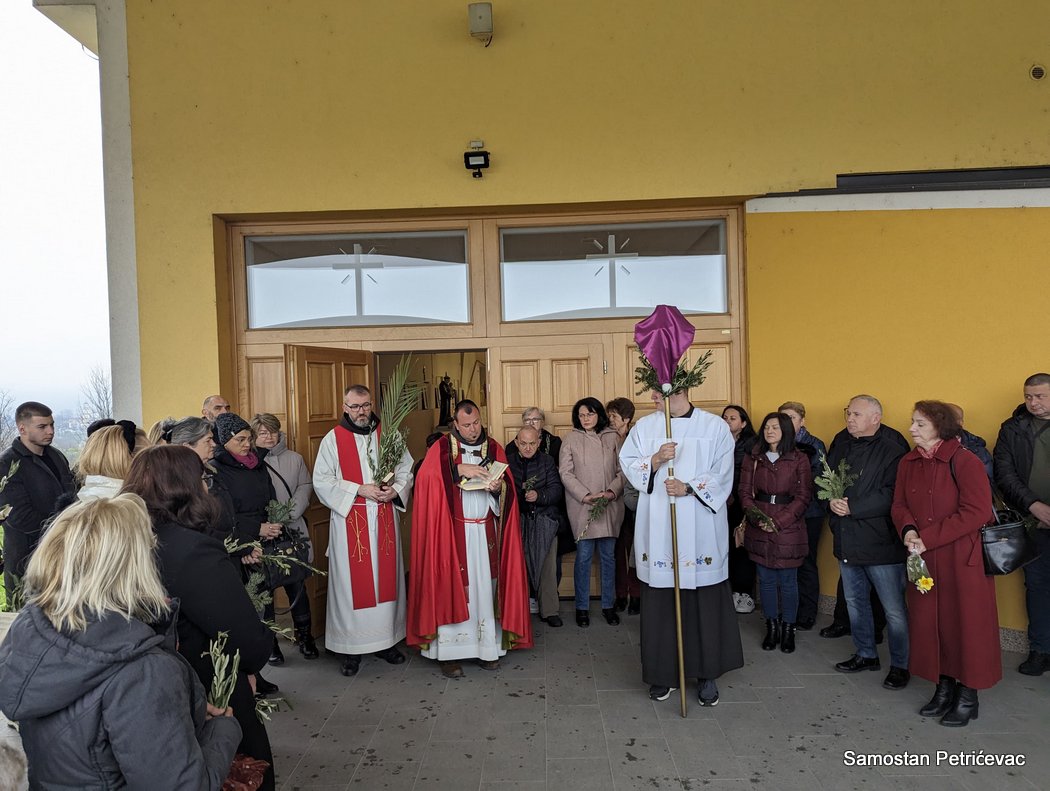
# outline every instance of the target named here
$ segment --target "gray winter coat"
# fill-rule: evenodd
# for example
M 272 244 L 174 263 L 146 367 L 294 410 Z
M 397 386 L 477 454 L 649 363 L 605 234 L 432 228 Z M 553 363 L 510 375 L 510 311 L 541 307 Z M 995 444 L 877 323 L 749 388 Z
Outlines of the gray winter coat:
M 59 633 L 37 607 L 29 604 L 19 615 L 0 648 L 0 708 L 12 720 L 18 722 L 29 763 L 30 787 L 47 791 L 100 791 L 104 789 L 194 790 L 220 789 L 226 777 L 242 732 L 232 716 L 206 720 L 206 693 L 190 665 L 175 652 L 175 629 L 168 623 L 165 635 L 143 622 L 110 613 L 76 634 Z

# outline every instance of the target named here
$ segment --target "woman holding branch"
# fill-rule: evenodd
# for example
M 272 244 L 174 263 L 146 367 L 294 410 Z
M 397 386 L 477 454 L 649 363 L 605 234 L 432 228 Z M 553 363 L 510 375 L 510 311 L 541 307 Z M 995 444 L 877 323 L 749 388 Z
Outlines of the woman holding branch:
M 620 438 L 610 425 L 604 406 L 596 398 L 588 397 L 576 402 L 572 412 L 573 430 L 563 441 L 559 462 L 559 470 L 565 490 L 568 515 L 577 545 L 574 573 L 576 620 L 579 627 L 589 627 L 590 572 L 593 555 L 596 547 L 600 556 L 601 601 L 602 612 L 608 624 L 617 625 L 620 621 L 615 609 L 615 544 L 623 520 L 624 506 L 622 498 L 625 481 L 618 462 Z
M 130 493 L 109 499 L 96 499 L 69 507 L 59 515 L 32 556 L 25 577 L 26 604 L 0 648 L 0 707 L 11 720 L 19 722 L 32 788 L 101 788 L 198 789 L 219 791 L 227 777 L 241 731 L 230 711 L 207 707 L 205 690 L 191 667 L 175 650 L 174 610 L 170 604 L 153 559 L 155 540 L 143 500 Z
M 766 617 L 766 633 L 761 645 L 763 650 L 774 650 L 779 643 L 782 653 L 794 652 L 797 611 L 799 602 L 797 572 L 808 552 L 808 537 L 804 515 L 813 495 L 813 479 L 810 459 L 795 443 L 795 433 L 791 419 L 786 414 L 773 412 L 764 418 L 754 447 L 741 466 L 738 494 L 746 522 L 742 543 L 757 566 L 763 612 Z
M 268 658 L 273 634 L 260 620 L 242 582 L 239 563 L 228 555 L 222 541 L 211 535 L 211 527 L 223 514 L 218 500 L 207 493 L 202 461 L 190 448 L 179 445 L 158 445 L 136 455 L 123 490 L 140 496 L 147 505 L 157 539 L 157 557 L 167 594 L 181 601 L 177 623 L 180 651 L 206 687 L 212 684 L 213 666 L 207 655 L 210 641 L 220 632 L 228 633 L 227 654 L 240 653 L 240 669 L 230 702 L 243 733 L 238 752 L 271 763 L 262 788 L 274 788 L 273 758 L 265 726 L 255 716 L 255 702 L 249 675 L 263 669 Z

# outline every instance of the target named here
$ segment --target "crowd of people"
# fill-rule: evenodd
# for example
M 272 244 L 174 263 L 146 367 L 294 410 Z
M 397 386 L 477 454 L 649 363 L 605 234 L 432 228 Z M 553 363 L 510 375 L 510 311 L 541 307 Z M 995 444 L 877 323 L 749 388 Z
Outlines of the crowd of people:
M 846 674 L 882 669 L 876 645 L 887 635 L 890 666 L 882 686 L 902 690 L 914 674 L 934 684 L 933 697 L 918 713 L 957 728 L 978 717 L 978 693 L 1001 679 L 995 585 L 981 563 L 980 529 L 993 517 L 993 492 L 1033 522 L 1041 555 L 1024 568 L 1030 652 L 1018 671 L 1035 677 L 1050 669 L 1050 420 L 1050 374 L 1039 373 L 1023 382 L 1024 401 L 1002 425 L 993 453 L 963 426 L 961 407 L 931 399 L 914 403 L 908 440 L 884 422 L 881 402 L 864 393 L 847 402 L 844 426 L 827 447 L 807 430 L 805 405 L 789 400 L 754 425 L 743 405 L 727 405 L 720 418 L 690 404 L 687 377 L 651 395 L 656 411 L 636 421 L 633 400 L 583 397 L 572 408 L 572 429 L 561 438 L 546 430 L 543 409 L 528 407 L 515 438 L 506 448 L 486 433 L 478 405 L 466 399 L 453 406 L 448 427 L 430 435 L 424 459 L 380 459 L 383 431 L 370 388 L 354 384 L 343 394 L 342 419 L 322 440 L 312 466 L 291 449 L 275 415 L 238 416 L 221 395 L 205 399 L 200 416 L 160 422 L 148 434 L 127 420 L 94 423 L 74 470 L 55 448 L 52 410 L 34 401 L 16 408 L 18 436 L 0 458 L 0 506 L 12 506 L 4 525 L 4 583 L 8 600 L 23 607 L 0 651 L 0 710 L 19 723 L 33 782 L 66 786 L 150 783 L 162 788 L 220 788 L 237 754 L 266 763 L 261 788 L 275 788 L 273 757 L 255 699 L 278 690 L 260 671 L 286 661 L 273 622 L 273 598 L 249 589 L 273 542 L 295 533 L 310 542 L 304 516 L 314 495 L 330 511 L 325 649 L 340 656 L 343 675 L 357 675 L 367 655 L 396 666 L 406 661 L 402 640 L 450 679 L 462 678 L 466 661 L 494 671 L 508 651 L 533 646 L 532 613 L 550 628 L 562 627 L 558 593 L 562 553 L 575 550 L 574 605 L 577 628 L 590 628 L 592 564 L 597 555 L 601 615 L 609 626 L 619 626 L 621 613 L 640 618 L 641 677 L 654 701 L 667 700 L 685 677 L 695 680 L 700 706 L 718 705 L 718 678 L 744 665 L 738 616 L 760 605 L 766 628 L 759 648 L 790 654 L 816 621 L 820 586 L 816 551 L 827 523 L 840 572 L 835 617 L 819 634 L 830 639 L 851 635 L 854 651 L 834 668 Z M 306 661 L 319 657 L 305 583 L 284 581 L 298 651 Z M 208 649 L 221 633 L 241 663 L 224 708 L 207 703 L 216 670 Z M 909 583 L 906 567 L 910 555 L 924 560 L 933 588 Z M 412 494 L 409 563 L 402 556 L 402 519 Z M 837 471 L 841 490 L 818 499 L 830 471 Z M 271 506 L 283 503 L 288 517 L 277 522 Z

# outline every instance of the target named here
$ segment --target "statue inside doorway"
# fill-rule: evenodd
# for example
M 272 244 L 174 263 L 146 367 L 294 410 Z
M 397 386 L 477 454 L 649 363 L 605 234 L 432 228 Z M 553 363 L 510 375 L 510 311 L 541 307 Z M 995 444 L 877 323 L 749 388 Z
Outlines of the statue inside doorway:
M 457 392 L 447 372 L 439 383 L 438 392 L 440 408 L 439 426 L 444 426 L 449 425 L 452 421 L 452 411 L 453 407 L 457 401 Z

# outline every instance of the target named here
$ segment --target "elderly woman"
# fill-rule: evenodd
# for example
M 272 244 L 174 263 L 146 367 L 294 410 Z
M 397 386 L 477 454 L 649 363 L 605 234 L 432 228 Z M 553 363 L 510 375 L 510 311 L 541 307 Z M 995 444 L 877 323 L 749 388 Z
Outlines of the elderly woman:
M 920 401 L 915 403 L 910 432 L 916 447 L 902 458 L 898 467 L 892 512 L 893 521 L 909 551 L 922 555 L 934 582 L 932 590 L 923 594 L 910 582 L 907 588 L 910 652 L 909 671 L 936 684 L 932 700 L 918 712 L 925 717 L 939 717 L 942 725 L 960 728 L 979 716 L 977 690 L 993 687 L 1002 677 L 994 578 L 984 574 L 980 530 L 992 515 L 992 499 L 987 476 L 980 460 L 959 444 L 960 424 L 950 405 L 939 401 Z
M 264 462 L 280 501 L 292 500 L 294 504 L 287 530 L 301 534 L 309 543 L 309 534 L 304 514 L 309 507 L 313 490 L 312 479 L 301 454 L 288 449 L 285 435 L 281 430 L 281 423 L 277 417 L 269 413 L 259 413 L 252 418 L 251 427 L 254 433 L 256 447 L 267 450 L 268 454 Z M 319 653 L 311 633 L 311 614 L 309 596 L 303 581 L 283 586 L 290 604 L 296 642 L 303 657 L 309 660 L 318 658 Z M 272 666 L 283 664 L 285 660 L 276 637 L 269 662 Z M 265 620 L 273 620 L 274 608 L 272 601 L 264 613 Z M 312 561 L 312 545 L 310 555 Z
M 751 612 L 755 609 L 754 594 L 756 574 L 756 567 L 744 547 L 736 547 L 731 536 L 728 563 L 734 607 L 737 613 L 746 614 Z M 740 405 L 730 404 L 723 408 L 722 417 L 729 427 L 735 442 L 735 462 L 733 492 L 738 491 L 742 463 L 751 450 L 756 440 L 756 434 L 747 411 Z M 743 509 L 738 498 L 733 494 L 728 500 L 727 507 L 730 532 L 740 523 L 743 517 Z
M 632 556 L 633 549 L 637 492 L 625 479 L 624 508 L 624 517 L 615 547 L 616 560 L 615 579 L 616 598 L 615 605 L 617 612 L 627 611 L 630 616 L 640 613 L 640 588 Z M 621 447 L 630 430 L 635 413 L 635 406 L 630 398 L 619 397 L 611 400 L 605 405 L 611 428 L 616 431 Z
M 126 429 L 118 424 L 97 429 L 89 436 L 76 466 L 76 475 L 82 485 L 76 496 L 81 501 L 99 498 L 112 498 L 118 494 L 132 462 L 132 455 L 135 445 L 135 433 L 133 428 L 130 432 L 130 444 Z
M 620 468 L 618 458 L 620 440 L 616 432 L 611 428 L 603 404 L 592 396 L 577 401 L 572 410 L 573 431 L 563 440 L 560 456 L 559 470 L 566 495 L 566 507 L 577 546 L 574 570 L 576 620 L 579 627 L 589 627 L 590 570 L 596 545 L 600 556 L 601 596 L 602 612 L 608 624 L 617 625 L 620 621 L 614 608 L 615 590 L 615 543 L 623 518 L 624 507 L 622 497 L 625 480 Z
M 228 633 L 227 654 L 240 653 L 240 672 L 230 701 L 244 734 L 238 752 L 273 763 L 266 727 L 255 717 L 253 693 L 249 675 L 262 669 L 267 659 L 273 634 L 259 619 L 242 582 L 239 565 L 232 561 L 220 540 L 212 535 L 211 525 L 222 515 L 220 503 L 206 493 L 201 483 L 204 465 L 190 449 L 177 445 L 159 445 L 140 454 L 133 463 L 124 489 L 141 497 L 146 504 L 158 539 L 157 555 L 164 584 L 170 596 L 180 599 L 177 628 L 179 639 L 178 650 L 192 666 L 203 684 L 210 686 L 214 670 L 207 655 L 210 640 L 220 631 Z M 273 771 L 267 773 L 269 787 L 273 787 Z
M 763 419 L 760 433 L 751 452 L 742 462 L 738 495 L 746 517 L 743 545 L 757 567 L 763 611 L 766 617 L 766 634 L 761 645 L 763 650 L 774 650 L 779 643 L 782 653 L 795 651 L 795 632 L 799 600 L 797 572 L 808 552 L 808 539 L 804 515 L 813 495 L 813 479 L 809 457 L 795 443 L 795 433 L 791 419 L 785 413 L 771 413 Z M 753 508 L 761 512 L 764 518 L 747 516 Z
M 241 730 L 230 709 L 220 710 L 207 705 L 205 690 L 188 662 L 178 654 L 171 608 L 154 560 L 155 539 L 145 505 L 136 495 L 127 494 L 75 504 L 61 513 L 47 531 L 29 562 L 25 578 L 26 603 L 0 648 L 0 709 L 20 726 L 32 788 L 81 788 L 220 789 L 228 775 Z

